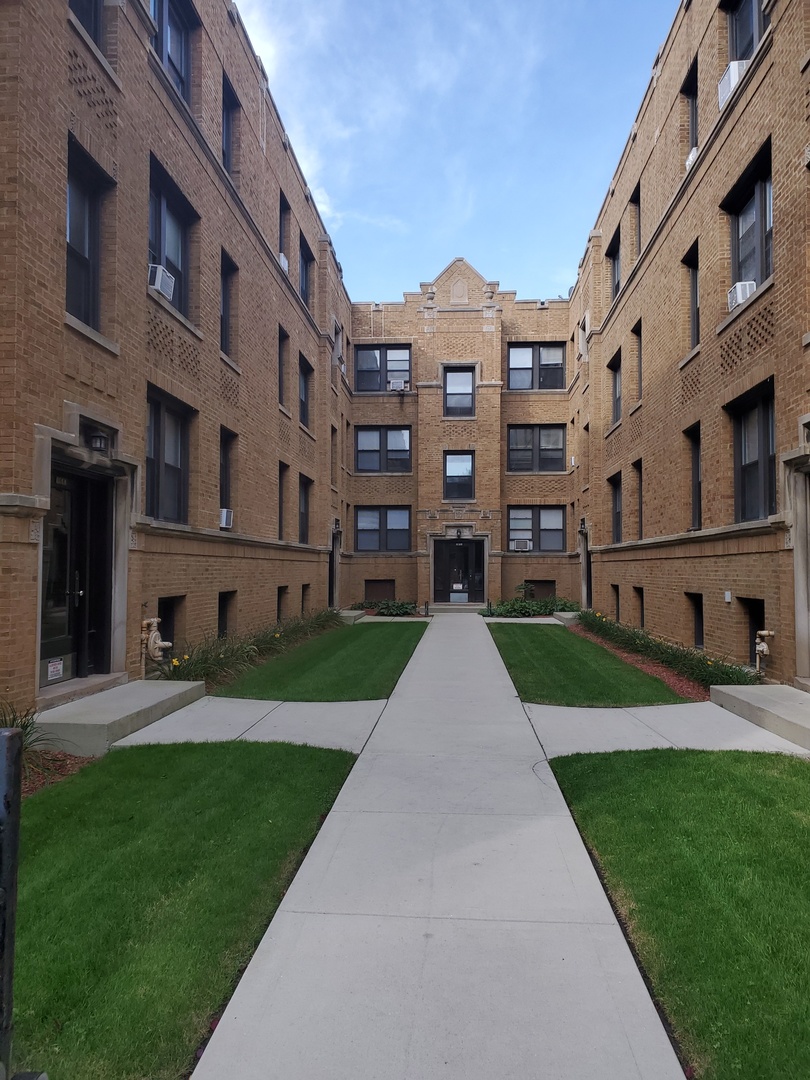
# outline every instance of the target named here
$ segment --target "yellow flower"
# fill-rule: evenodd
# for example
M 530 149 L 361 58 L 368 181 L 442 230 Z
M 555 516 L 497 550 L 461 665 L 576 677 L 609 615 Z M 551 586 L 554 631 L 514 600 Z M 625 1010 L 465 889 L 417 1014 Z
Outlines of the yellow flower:
M 184 653 L 183 660 L 187 660 L 189 659 L 189 655 Z
M 601 613 L 600 612 L 596 612 L 596 616 L 599 617 L 601 617 Z
M 175 666 L 179 666 L 180 662 L 178 658 L 173 658 L 172 661 L 172 665 Z
M 710 660 L 707 661 L 707 662 L 709 666 L 710 666 L 714 663 Z
M 276 638 L 280 637 L 280 633 L 275 633 L 274 637 Z

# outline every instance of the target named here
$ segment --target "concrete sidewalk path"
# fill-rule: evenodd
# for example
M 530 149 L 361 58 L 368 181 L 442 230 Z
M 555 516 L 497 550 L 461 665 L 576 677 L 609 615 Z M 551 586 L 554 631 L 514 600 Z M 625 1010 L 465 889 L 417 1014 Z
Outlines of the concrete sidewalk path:
M 682 1080 L 683 1074 L 539 744 L 483 619 L 442 613 L 434 617 L 240 983 L 194 1073 L 194 1080 L 507 1080 L 593 1080 L 597 1077 Z

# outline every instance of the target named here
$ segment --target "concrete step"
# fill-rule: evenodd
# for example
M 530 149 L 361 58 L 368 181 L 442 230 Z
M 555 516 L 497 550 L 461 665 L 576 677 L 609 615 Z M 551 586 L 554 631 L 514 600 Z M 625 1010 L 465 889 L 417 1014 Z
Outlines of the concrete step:
M 478 614 L 486 608 L 486 603 L 430 603 L 429 608 L 430 614 L 442 614 L 446 613 L 459 614 Z
M 794 680 L 794 686 L 798 689 L 806 693 L 810 693 L 810 678 L 796 677 Z
M 747 720 L 805 748 L 810 750 L 810 698 L 801 690 L 785 685 L 774 684 L 755 686 L 711 686 L 710 691 L 711 701 Z
M 343 609 L 338 613 L 345 624 L 352 625 L 364 617 L 364 610 Z
M 114 742 L 203 697 L 205 692 L 205 683 L 162 680 L 139 680 L 60 705 L 41 714 L 37 723 L 38 728 L 49 737 L 52 746 L 75 755 L 97 757 L 103 756 Z

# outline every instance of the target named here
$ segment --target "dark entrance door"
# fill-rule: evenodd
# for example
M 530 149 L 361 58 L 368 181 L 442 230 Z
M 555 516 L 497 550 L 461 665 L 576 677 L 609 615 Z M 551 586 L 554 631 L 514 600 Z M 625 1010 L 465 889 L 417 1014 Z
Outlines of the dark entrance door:
M 52 474 L 51 505 L 43 523 L 42 599 L 41 616 L 40 685 L 45 686 L 73 678 L 110 672 L 110 627 L 112 560 L 112 480 L 105 478 L 90 477 L 55 467 Z
M 437 540 L 434 544 L 434 603 L 484 603 L 484 540 Z

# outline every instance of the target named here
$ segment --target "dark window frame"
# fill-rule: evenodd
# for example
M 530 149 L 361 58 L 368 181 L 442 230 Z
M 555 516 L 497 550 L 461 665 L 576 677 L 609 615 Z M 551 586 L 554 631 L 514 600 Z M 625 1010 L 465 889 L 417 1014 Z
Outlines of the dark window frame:
M 234 454 L 237 441 L 237 434 L 224 426 L 220 426 L 220 478 L 219 485 L 220 509 L 233 509 L 232 497 L 233 493 Z
M 635 341 L 637 372 L 637 392 L 636 397 L 638 402 L 642 400 L 643 382 L 643 354 L 642 331 L 642 319 L 640 318 L 632 328 L 631 333 Z
M 610 263 L 610 274 L 609 278 L 610 290 L 610 297 L 611 303 L 617 296 L 621 289 L 621 227 L 619 226 L 614 233 L 612 238 L 605 251 L 605 255 Z
M 689 342 L 690 350 L 696 348 L 700 343 L 700 303 L 699 280 L 699 239 L 695 241 L 683 258 L 682 263 L 688 273 L 689 295 Z
M 227 356 L 231 356 L 235 344 L 234 323 L 234 295 L 236 287 L 238 268 L 223 248 L 221 254 L 220 281 L 220 351 Z
M 507 425 L 507 471 L 527 473 L 557 473 L 566 472 L 566 452 L 567 424 L 536 424 L 532 425 Z M 543 447 L 542 433 L 549 431 L 562 432 L 562 445 L 558 454 L 551 455 L 548 451 L 557 447 Z M 531 432 L 531 447 L 512 446 L 513 435 L 520 431 Z M 531 460 L 529 467 L 520 464 L 518 454 L 526 455 L 527 448 L 530 452 Z M 544 465 L 545 461 L 551 461 L 551 465 Z M 554 467 L 557 462 L 560 467 Z
M 398 344 L 376 344 L 360 345 L 354 344 L 354 359 L 355 393 L 373 393 L 388 392 L 388 384 L 392 377 L 389 370 L 389 353 L 402 352 L 407 352 L 407 375 L 401 372 L 405 369 L 396 368 L 394 378 L 403 378 L 410 385 L 412 377 L 412 351 L 410 345 Z M 359 368 L 359 360 L 361 354 L 379 352 L 379 369 Z M 378 385 L 361 387 L 360 382 L 370 383 L 374 381 Z M 392 358 L 392 362 L 403 363 L 399 358 Z M 377 378 L 370 378 L 376 374 Z
M 309 544 L 311 491 L 313 486 L 313 479 L 299 473 L 299 497 L 298 520 L 298 543 L 303 544 Z
M 719 6 L 727 12 L 728 21 L 729 61 L 750 59 L 757 48 L 769 24 L 769 16 L 762 11 L 762 0 L 728 0 Z M 743 18 L 750 21 L 750 28 L 743 22 Z
M 621 348 L 614 355 L 608 363 L 607 367 L 611 374 L 611 424 L 617 424 L 622 418 L 622 365 Z
M 223 166 L 230 175 L 234 171 L 236 164 L 237 134 L 238 116 L 241 108 L 239 100 L 228 77 L 223 70 L 222 81 L 222 135 L 221 158 Z
M 279 323 L 278 330 L 278 404 L 286 408 L 287 400 L 287 385 L 289 362 L 290 336 Z
M 177 92 L 184 101 L 190 104 L 192 67 L 191 58 L 191 35 L 200 24 L 192 5 L 185 0 L 151 0 L 151 15 L 157 27 L 157 34 L 153 39 L 153 47 Z M 174 30 L 174 36 L 180 38 L 178 50 L 169 52 L 171 38 L 170 27 Z
M 314 277 L 313 270 L 315 258 L 302 232 L 301 231 L 299 243 L 299 294 L 305 306 L 311 310 L 314 300 Z
M 475 497 L 475 452 L 470 450 L 464 451 L 444 451 L 443 458 L 443 499 L 447 501 L 473 501 Z M 471 469 L 469 479 L 469 495 L 459 491 L 451 493 L 453 487 L 461 489 L 461 480 L 448 477 L 448 463 L 451 458 L 470 457 Z M 467 476 L 460 479 L 466 481 Z
M 622 543 L 622 474 L 619 472 L 608 478 L 608 482 L 611 488 L 611 542 L 615 544 Z
M 688 153 L 699 145 L 698 139 L 699 135 L 698 94 L 698 61 L 695 57 L 682 84 L 680 92 L 686 104 L 686 110 Z
M 102 46 L 104 0 L 69 0 L 69 7 L 86 32 L 97 46 Z
M 476 410 L 476 367 L 472 365 L 449 365 L 444 367 L 443 374 L 443 415 L 447 417 L 474 417 Z M 448 376 L 461 374 L 469 375 L 469 381 L 470 387 L 469 392 L 448 392 Z M 469 399 L 469 404 L 450 404 L 450 398 L 456 399 L 460 398 Z
M 355 527 L 355 552 L 410 552 L 412 548 L 412 514 L 410 505 L 357 505 L 355 509 L 354 523 Z M 408 519 L 407 528 L 390 528 L 388 516 L 389 512 L 406 512 Z M 370 514 L 378 513 L 377 529 L 360 528 L 360 513 Z M 368 539 L 375 533 L 377 534 L 377 543 L 361 546 L 360 538 L 363 533 Z M 405 544 L 394 542 L 394 536 L 400 537 L 405 532 Z
M 310 428 L 312 399 L 311 389 L 312 385 L 313 367 L 302 353 L 299 353 L 299 421 L 305 428 Z
M 189 484 L 190 475 L 189 462 L 189 429 L 193 410 L 176 398 L 150 386 L 147 393 L 147 428 L 145 466 L 146 491 L 145 506 L 146 515 L 154 519 L 184 524 L 188 522 Z M 179 426 L 179 463 L 166 462 L 166 429 L 168 416 L 172 416 Z M 172 502 L 170 489 L 175 486 L 177 491 Z M 176 486 L 171 480 L 172 475 L 177 478 Z
M 516 550 L 511 546 L 515 540 L 526 538 L 513 536 L 513 532 L 524 532 L 528 529 L 513 526 L 512 511 L 523 513 L 525 519 L 526 512 L 531 511 L 531 552 L 537 554 L 556 554 L 567 551 L 567 507 L 563 504 L 536 505 L 510 504 L 507 508 L 507 546 L 509 551 Z M 562 529 L 553 529 L 549 527 L 543 527 L 543 511 L 558 511 L 562 513 Z M 548 535 L 561 533 L 559 545 L 548 542 Z
M 412 430 L 410 425 L 355 425 L 355 471 L 364 474 L 395 473 L 410 473 L 412 469 Z M 388 445 L 388 433 L 396 431 L 406 431 L 408 436 L 407 456 L 398 457 L 393 455 Z M 360 434 L 364 432 L 375 432 L 379 434 L 379 447 L 376 451 L 372 448 L 360 448 Z M 367 464 L 369 455 L 378 454 L 378 466 L 374 467 Z M 361 454 L 367 456 L 361 465 Z M 393 451 L 394 455 L 399 455 L 400 451 Z
M 284 255 L 289 263 L 290 247 L 291 208 L 283 190 L 279 191 L 279 244 L 278 249 L 279 255 Z
M 641 458 L 631 463 L 636 476 L 637 492 L 637 539 L 643 539 L 643 461 Z
M 704 650 L 704 597 L 702 593 L 686 592 L 685 594 L 691 606 L 693 615 L 693 628 L 694 643 L 693 647 L 698 650 Z
M 90 328 L 99 329 L 100 308 L 101 254 L 101 206 L 105 193 L 114 183 L 80 147 L 76 140 L 71 137 L 68 144 L 68 165 L 66 211 L 66 267 L 65 310 Z M 84 204 L 86 251 L 71 242 L 71 220 L 74 195 L 82 197 Z
M 758 287 L 773 274 L 773 225 L 771 143 L 768 138 L 721 204 L 721 208 L 729 217 L 731 236 L 731 277 L 732 283 L 753 279 Z M 745 214 L 753 210 L 753 221 L 741 236 L 740 232 Z
M 640 187 L 641 181 L 639 180 L 630 196 L 629 203 L 634 209 L 634 217 L 636 249 L 635 254 L 637 259 L 640 255 L 642 246 L 641 241 L 641 191 Z
M 507 348 L 507 389 L 512 390 L 564 390 L 566 386 L 567 358 L 567 344 L 563 341 L 546 341 L 542 342 L 509 342 Z M 516 373 L 529 371 L 525 366 L 518 367 L 512 365 L 512 352 L 517 349 L 532 349 L 531 378 L 531 386 L 520 386 L 514 385 L 517 380 Z M 562 349 L 562 360 L 560 364 L 543 363 L 543 353 L 545 349 Z
M 696 423 L 687 429 L 684 433 L 690 444 L 691 511 L 691 522 L 690 529 L 699 531 L 702 527 L 702 471 L 701 430 L 700 423 Z
M 190 231 L 199 216 L 179 188 L 155 157 L 151 157 L 150 173 L 148 259 L 150 264 L 163 265 L 176 281 L 171 303 L 183 316 L 188 317 L 190 297 Z M 170 218 L 174 220 L 179 235 L 181 266 L 169 256 L 167 250 L 167 226 Z
M 287 489 L 290 466 L 279 459 L 278 466 L 278 496 L 277 515 L 278 519 L 277 530 L 278 540 L 284 540 L 285 524 L 285 509 L 287 498 Z
M 733 417 L 734 431 L 734 468 L 735 522 L 763 520 L 776 513 L 776 479 L 775 420 L 773 379 L 770 378 L 725 407 Z M 754 433 L 757 438 L 756 455 L 746 461 L 747 444 Z M 753 425 L 746 422 L 753 416 Z

